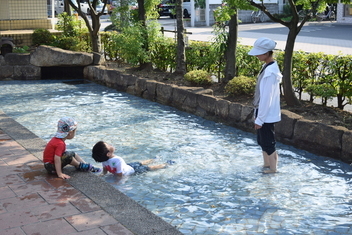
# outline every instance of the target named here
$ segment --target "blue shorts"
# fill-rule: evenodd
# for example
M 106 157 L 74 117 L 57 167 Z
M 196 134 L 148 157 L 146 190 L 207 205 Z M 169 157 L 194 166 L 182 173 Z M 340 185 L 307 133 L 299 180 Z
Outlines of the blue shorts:
M 151 170 L 150 169 L 148 166 L 143 165 L 139 162 L 131 162 L 133 163 L 128 163 L 126 164 L 130 166 L 135 170 L 135 174 L 140 174 Z

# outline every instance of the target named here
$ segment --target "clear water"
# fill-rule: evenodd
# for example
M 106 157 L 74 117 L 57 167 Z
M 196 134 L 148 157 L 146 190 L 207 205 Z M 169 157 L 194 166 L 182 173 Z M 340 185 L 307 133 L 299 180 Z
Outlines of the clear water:
M 66 141 L 69 150 L 74 150 L 86 160 L 93 163 L 91 156 L 91 147 L 99 140 L 107 141 L 116 147 L 116 154 L 122 156 L 127 162 L 154 158 L 157 164 L 173 159 L 176 163 L 165 169 L 119 179 L 109 174 L 104 177 L 106 181 L 180 230 L 183 234 L 352 234 L 351 167 L 347 164 L 331 159 L 318 156 L 278 143 L 278 150 L 280 158 L 278 174 L 266 175 L 261 173 L 262 157 L 254 135 L 180 111 L 93 83 L 72 85 L 66 84 L 61 81 L 0 81 L 0 105 L 4 112 L 43 139 L 48 141 L 55 133 L 57 120 L 63 116 L 73 116 L 79 123 L 78 131 L 75 139 Z

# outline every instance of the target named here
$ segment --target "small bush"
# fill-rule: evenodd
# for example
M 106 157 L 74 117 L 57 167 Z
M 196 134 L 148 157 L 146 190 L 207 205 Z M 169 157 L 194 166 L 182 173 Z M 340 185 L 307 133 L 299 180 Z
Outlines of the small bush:
M 50 32 L 48 29 L 35 29 L 32 35 L 32 41 L 35 46 L 42 45 L 51 45 L 55 38 Z
M 184 79 L 194 85 L 211 85 L 212 83 L 211 74 L 203 70 L 194 70 L 185 74 Z
M 225 87 L 225 92 L 230 95 L 253 95 L 255 90 L 256 83 L 256 79 L 252 77 L 240 76 L 239 77 L 235 77 L 231 80 L 228 83 Z
M 14 53 L 28 53 L 30 48 L 28 46 L 24 46 L 22 47 L 14 47 L 13 50 Z

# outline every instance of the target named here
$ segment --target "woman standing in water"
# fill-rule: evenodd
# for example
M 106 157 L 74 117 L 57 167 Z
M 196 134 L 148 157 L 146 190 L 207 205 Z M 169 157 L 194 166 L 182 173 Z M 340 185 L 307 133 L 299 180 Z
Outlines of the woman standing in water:
M 254 44 L 254 46 L 247 54 L 255 56 L 261 61 L 264 62 L 263 66 L 258 76 L 257 81 L 253 103 L 255 109 L 254 112 L 254 127 L 257 132 L 257 140 L 263 151 L 264 164 L 264 168 L 269 168 L 268 170 L 264 170 L 264 173 L 276 173 L 277 171 L 278 155 L 276 149 L 275 133 L 274 128 L 275 124 L 281 120 L 280 99 L 280 90 L 279 86 L 282 76 L 277 63 L 273 57 L 273 51 L 276 46 L 276 42 L 268 38 L 258 38 Z

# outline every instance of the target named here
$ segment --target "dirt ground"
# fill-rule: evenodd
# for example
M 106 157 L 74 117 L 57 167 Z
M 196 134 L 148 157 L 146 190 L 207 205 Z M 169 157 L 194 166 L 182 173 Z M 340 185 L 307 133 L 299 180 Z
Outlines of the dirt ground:
M 331 107 L 327 107 L 305 101 L 301 101 L 301 106 L 297 107 L 291 107 L 287 106 L 285 102 L 283 96 L 281 99 L 281 108 L 292 112 L 302 116 L 306 119 L 330 125 L 347 127 L 346 128 L 352 131 L 352 113 L 350 112 L 341 110 L 337 108 Z M 153 71 L 141 71 L 137 69 L 131 68 L 127 66 L 121 66 L 116 69 L 127 74 L 133 74 L 139 77 L 166 83 L 171 84 L 186 86 L 190 86 L 182 77 L 178 77 L 172 74 L 167 72 Z M 212 89 L 214 92 L 214 96 L 234 102 L 250 105 L 252 101 L 253 97 L 251 96 L 227 96 L 224 92 L 224 87 L 218 84 L 214 84 L 203 88 Z

